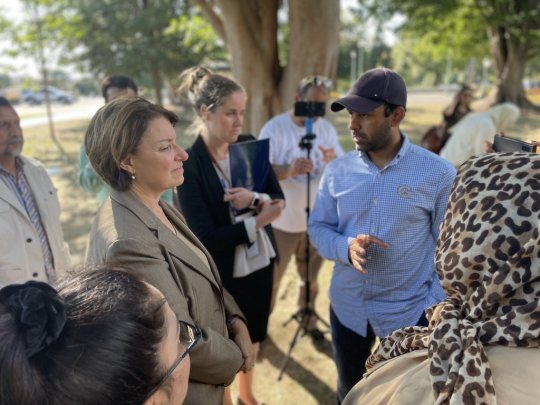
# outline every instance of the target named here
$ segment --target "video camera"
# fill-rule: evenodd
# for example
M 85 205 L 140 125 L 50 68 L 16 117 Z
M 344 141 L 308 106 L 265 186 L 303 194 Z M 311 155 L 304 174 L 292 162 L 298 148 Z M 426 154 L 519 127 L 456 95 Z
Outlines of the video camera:
M 321 117 L 325 115 L 325 102 L 297 101 L 294 106 L 294 115 L 298 117 L 309 117 L 307 118 Z

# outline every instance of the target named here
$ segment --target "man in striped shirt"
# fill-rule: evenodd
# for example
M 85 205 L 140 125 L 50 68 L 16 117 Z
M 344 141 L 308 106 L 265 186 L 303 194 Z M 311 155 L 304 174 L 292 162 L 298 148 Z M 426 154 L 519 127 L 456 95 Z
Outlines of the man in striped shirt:
M 43 165 L 36 160 L 21 156 L 24 141 L 19 116 L 7 99 L 0 97 L 0 263 L 0 287 L 13 283 L 21 283 L 28 280 L 54 282 L 59 272 L 68 269 L 71 264 L 68 247 L 64 240 L 59 217 L 60 209 L 57 193 Z

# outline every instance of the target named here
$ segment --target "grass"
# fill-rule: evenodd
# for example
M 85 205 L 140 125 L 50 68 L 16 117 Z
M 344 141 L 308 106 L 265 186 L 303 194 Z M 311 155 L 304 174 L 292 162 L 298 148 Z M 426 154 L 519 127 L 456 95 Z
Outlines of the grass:
M 292 358 L 281 381 L 277 381 L 279 370 L 297 326 L 295 320 L 284 326 L 296 309 L 297 277 L 294 268 L 289 268 L 283 279 L 275 310 L 270 319 L 269 336 L 264 343 L 256 369 L 255 386 L 256 395 L 267 404 L 335 404 L 336 372 L 329 345 L 317 350 L 307 337 L 300 338 L 292 353 Z M 97 207 L 94 197 L 79 188 L 76 177 L 79 151 L 88 119 L 56 124 L 58 138 L 69 156 L 69 160 L 62 160 L 57 150 L 48 136 L 48 126 L 33 127 L 25 130 L 25 155 L 39 158 L 53 174 L 52 179 L 58 189 L 62 210 L 61 218 L 65 237 L 69 244 L 76 266 L 83 263 L 89 228 Z M 441 112 L 450 99 L 451 95 L 420 93 L 411 95 L 407 116 L 401 127 L 409 136 L 417 144 L 423 133 L 431 126 L 440 122 Z M 514 126 L 508 129 L 507 134 L 523 139 L 540 139 L 540 114 L 527 114 L 522 116 Z M 332 264 L 326 261 L 319 277 L 320 291 L 316 309 L 323 318 L 328 319 L 328 306 L 327 291 L 332 270 Z M 329 113 L 327 118 L 337 127 L 344 150 L 353 150 L 353 144 L 347 129 L 347 112 Z M 177 128 L 179 143 L 186 148 L 193 142 L 193 137 L 183 135 L 188 123 L 184 120 L 180 122 Z M 237 386 L 235 382 L 232 388 L 234 400 L 237 393 Z M 181 113 L 182 118 L 189 119 L 188 115 Z

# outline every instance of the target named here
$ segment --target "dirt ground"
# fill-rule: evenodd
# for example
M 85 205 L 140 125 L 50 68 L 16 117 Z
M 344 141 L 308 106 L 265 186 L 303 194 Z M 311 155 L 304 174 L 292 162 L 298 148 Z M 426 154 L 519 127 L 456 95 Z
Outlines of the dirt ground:
M 298 325 L 295 320 L 288 322 L 296 309 L 297 277 L 293 266 L 289 266 L 282 282 L 275 310 L 271 317 L 268 337 L 263 344 L 259 360 L 256 367 L 255 390 L 257 397 L 267 405 L 274 404 L 335 404 L 336 372 L 332 358 L 328 332 L 326 345 L 315 347 L 308 336 L 300 337 L 295 347 L 282 379 L 278 381 L 280 368 Z M 90 225 L 97 207 L 93 196 L 78 188 L 76 175 L 80 145 L 89 119 L 77 119 L 57 124 L 58 136 L 70 159 L 62 160 L 47 134 L 48 126 L 41 125 L 25 129 L 25 154 L 40 159 L 48 168 L 59 193 L 62 210 L 62 221 L 66 239 L 69 244 L 76 265 L 82 264 Z M 451 94 L 423 92 L 411 94 L 406 118 L 401 128 L 417 143 L 422 133 L 430 126 L 439 122 L 441 111 L 451 98 Z M 506 133 L 525 139 L 533 138 L 540 139 L 540 114 L 528 114 Z M 320 292 L 315 311 L 327 321 L 329 304 L 326 293 L 332 271 L 332 263 L 326 261 L 319 277 Z M 347 113 L 336 114 L 329 113 L 328 118 L 337 126 L 344 149 L 351 150 L 352 144 L 347 131 Z M 187 122 L 183 121 L 178 129 L 180 143 L 188 147 L 194 139 L 183 135 Z M 237 385 L 233 384 L 232 388 L 234 401 L 237 394 Z

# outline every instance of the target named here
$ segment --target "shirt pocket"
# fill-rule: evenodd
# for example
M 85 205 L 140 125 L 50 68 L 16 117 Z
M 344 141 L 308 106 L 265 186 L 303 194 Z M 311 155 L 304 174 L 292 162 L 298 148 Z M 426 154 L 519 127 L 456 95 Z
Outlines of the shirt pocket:
M 61 214 L 57 189 L 52 186 L 52 184 L 48 184 L 39 194 L 41 197 L 41 202 L 36 201 L 39 207 L 40 202 L 45 212 L 40 212 L 41 216 L 49 216 L 50 218 L 59 219 Z M 42 217 L 42 221 L 44 220 Z

